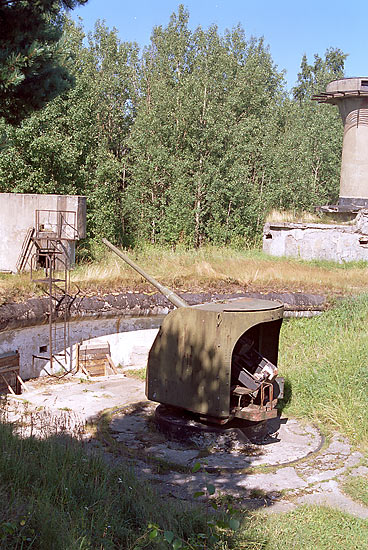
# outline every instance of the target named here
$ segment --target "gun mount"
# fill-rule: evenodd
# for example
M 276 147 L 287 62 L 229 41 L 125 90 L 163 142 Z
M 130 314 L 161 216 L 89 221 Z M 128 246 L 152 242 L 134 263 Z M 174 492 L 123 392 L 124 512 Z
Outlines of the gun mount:
M 180 297 L 156 281 L 107 240 L 103 239 L 104 244 L 108 247 L 156 287 L 176 308 L 165 317 L 149 353 L 146 380 L 146 397 L 152 401 L 194 413 L 203 421 L 224 424 L 234 418 L 257 422 L 277 417 L 277 400 L 283 396 L 283 379 L 277 377 L 277 366 L 279 334 L 283 318 L 283 304 L 274 301 L 244 298 L 214 303 L 207 303 L 191 306 Z

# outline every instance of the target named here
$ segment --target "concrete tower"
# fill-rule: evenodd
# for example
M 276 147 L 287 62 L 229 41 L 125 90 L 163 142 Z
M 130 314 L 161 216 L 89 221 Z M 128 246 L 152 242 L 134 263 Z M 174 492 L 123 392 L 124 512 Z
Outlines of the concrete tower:
M 334 81 L 327 85 L 326 91 L 314 97 L 318 102 L 329 103 L 338 106 L 344 127 L 343 147 L 342 154 L 339 201 L 336 210 L 340 212 L 357 212 L 360 208 L 368 208 L 368 77 L 358 77 L 356 78 L 347 78 Z

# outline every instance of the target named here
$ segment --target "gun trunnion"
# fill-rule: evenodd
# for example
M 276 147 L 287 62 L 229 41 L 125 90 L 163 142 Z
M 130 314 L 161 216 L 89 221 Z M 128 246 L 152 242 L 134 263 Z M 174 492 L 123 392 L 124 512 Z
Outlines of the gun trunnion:
M 277 376 L 278 344 L 284 309 L 282 304 L 274 301 L 246 298 L 191 306 L 180 297 L 156 281 L 107 240 L 103 239 L 104 244 L 135 269 L 162 293 L 178 308 L 167 314 L 152 345 L 148 358 L 146 381 L 146 395 L 148 399 L 197 414 L 201 420 L 223 424 L 234 418 L 257 422 L 277 417 L 277 400 L 283 396 L 283 379 Z

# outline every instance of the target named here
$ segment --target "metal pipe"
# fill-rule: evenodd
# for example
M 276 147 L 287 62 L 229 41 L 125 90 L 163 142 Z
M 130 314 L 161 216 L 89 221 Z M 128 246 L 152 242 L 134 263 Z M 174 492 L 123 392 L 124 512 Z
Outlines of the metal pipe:
M 179 307 L 190 307 L 189 304 L 170 289 L 166 287 L 159 283 L 156 279 L 149 275 L 133 261 L 105 238 L 102 238 L 102 242 L 128 264 L 149 282 L 158 289 L 160 293 L 164 295 L 174 306 Z

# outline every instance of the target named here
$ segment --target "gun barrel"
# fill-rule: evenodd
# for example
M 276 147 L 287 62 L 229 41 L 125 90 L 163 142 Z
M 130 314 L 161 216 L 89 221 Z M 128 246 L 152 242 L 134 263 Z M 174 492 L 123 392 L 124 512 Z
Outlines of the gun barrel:
M 161 284 L 154 278 L 148 274 L 126 255 L 106 239 L 102 237 L 102 242 L 142 276 L 161 292 L 174 306 L 179 307 L 189 307 L 189 304 L 183 299 L 170 289 Z

